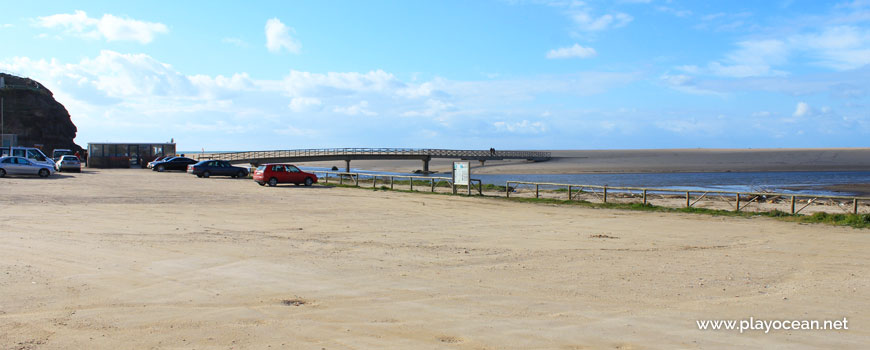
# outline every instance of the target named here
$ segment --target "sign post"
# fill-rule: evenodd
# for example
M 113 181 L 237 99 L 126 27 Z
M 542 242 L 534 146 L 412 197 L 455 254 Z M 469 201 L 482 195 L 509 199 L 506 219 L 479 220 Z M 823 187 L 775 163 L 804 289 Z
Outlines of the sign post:
M 468 195 L 471 195 L 470 176 L 470 162 L 466 161 L 467 162 L 453 162 L 453 193 L 456 193 L 456 185 L 463 185 L 467 187 Z

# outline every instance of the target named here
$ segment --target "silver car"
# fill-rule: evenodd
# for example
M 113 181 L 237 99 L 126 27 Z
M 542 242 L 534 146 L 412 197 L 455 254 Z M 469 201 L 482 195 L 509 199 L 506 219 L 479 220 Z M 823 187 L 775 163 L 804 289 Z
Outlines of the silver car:
M 37 175 L 41 177 L 48 177 L 54 173 L 53 167 L 44 164 L 36 163 L 23 157 L 11 156 L 6 157 L 0 157 L 0 177 L 3 177 L 8 174 L 13 175 Z
M 69 171 L 77 172 L 81 172 L 81 163 L 77 156 L 73 155 L 63 155 L 56 163 L 55 168 L 58 172 Z

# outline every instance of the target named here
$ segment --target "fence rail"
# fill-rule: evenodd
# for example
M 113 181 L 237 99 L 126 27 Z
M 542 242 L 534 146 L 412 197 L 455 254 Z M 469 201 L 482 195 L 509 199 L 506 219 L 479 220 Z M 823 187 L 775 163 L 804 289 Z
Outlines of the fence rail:
M 759 207 L 762 202 L 788 205 L 788 211 L 792 214 L 797 214 L 813 204 L 832 204 L 844 212 L 859 213 L 859 206 L 870 201 L 870 197 L 822 195 L 787 193 L 751 192 L 704 190 L 695 190 L 656 188 L 609 186 L 518 181 L 506 181 L 505 196 L 509 198 L 519 188 L 523 187 L 531 189 L 533 185 L 535 198 L 541 198 L 541 186 L 550 187 L 543 190 L 552 197 L 555 189 L 567 190 L 568 200 L 579 200 L 583 197 L 597 199 L 607 204 L 610 193 L 612 202 L 615 195 L 621 199 L 630 201 L 639 199 L 643 205 L 648 204 L 651 196 L 668 199 L 671 204 L 679 198 L 681 206 L 689 208 L 704 200 L 720 202 L 724 199 L 734 211 L 741 211 L 754 204 Z
M 471 195 L 473 190 L 477 191 L 479 195 L 483 195 L 483 185 L 481 180 L 477 179 L 470 179 L 471 185 L 467 186 L 454 184 L 451 177 L 427 177 L 396 175 L 377 174 L 371 173 L 349 172 L 325 171 L 310 171 L 316 175 L 323 174 L 323 177 L 319 177 L 325 184 L 329 183 L 330 178 L 336 178 L 339 184 L 344 184 L 345 179 L 359 188 L 361 179 L 365 184 L 370 179 L 372 188 L 377 188 L 379 178 L 383 187 L 389 185 L 389 189 L 395 189 L 396 179 L 399 179 L 399 184 L 403 186 L 402 179 L 407 179 L 409 190 L 414 191 L 415 181 L 419 187 L 428 185 L 430 192 L 436 192 L 436 188 L 444 184 L 451 188 L 452 193 L 456 194 L 459 187 L 466 186 L 467 195 Z

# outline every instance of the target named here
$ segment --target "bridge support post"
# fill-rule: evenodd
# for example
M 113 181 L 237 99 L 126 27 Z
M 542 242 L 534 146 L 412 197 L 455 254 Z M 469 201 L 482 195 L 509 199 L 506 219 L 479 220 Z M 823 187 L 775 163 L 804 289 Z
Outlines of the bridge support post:
M 480 162 L 480 166 L 483 167 L 485 166 L 485 161 L 487 160 L 481 159 L 478 161 Z
M 424 174 L 429 174 L 429 162 L 431 159 L 432 158 L 427 156 L 426 158 L 422 159 L 423 163 L 423 170 L 422 170 Z
M 344 160 L 346 161 L 346 168 L 345 172 L 349 173 L 351 169 L 350 166 L 350 164 L 351 160 L 349 159 Z

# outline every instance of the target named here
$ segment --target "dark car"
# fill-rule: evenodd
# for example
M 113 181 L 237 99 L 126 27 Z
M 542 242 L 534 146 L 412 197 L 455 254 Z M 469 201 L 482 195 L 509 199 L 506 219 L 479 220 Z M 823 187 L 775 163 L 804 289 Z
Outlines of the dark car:
M 167 160 L 157 162 L 153 164 L 152 169 L 154 171 L 162 172 L 168 170 L 175 170 L 186 171 L 188 165 L 197 163 L 197 161 L 189 158 L 183 157 L 174 157 Z
M 187 172 L 195 175 L 199 177 L 207 178 L 213 175 L 224 176 L 230 176 L 234 178 L 242 178 L 247 177 L 248 171 L 247 169 L 240 167 L 232 166 L 229 162 L 220 160 L 204 160 L 192 165 L 188 165 Z

